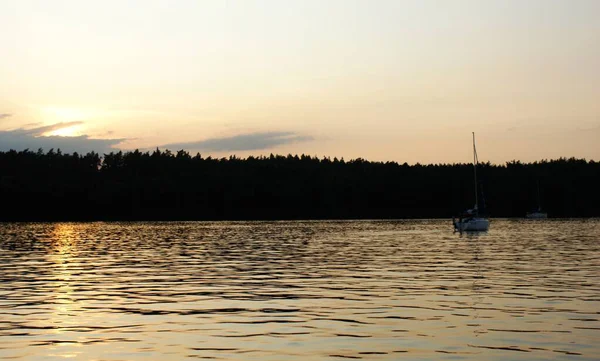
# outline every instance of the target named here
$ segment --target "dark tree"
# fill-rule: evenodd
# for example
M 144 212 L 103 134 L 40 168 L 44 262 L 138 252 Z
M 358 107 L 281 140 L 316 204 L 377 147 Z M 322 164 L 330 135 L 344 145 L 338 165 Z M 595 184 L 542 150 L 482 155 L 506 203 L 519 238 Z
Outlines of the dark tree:
M 409 165 L 392 162 L 370 162 L 360 158 L 349 161 L 298 155 L 239 158 L 235 156 L 220 159 L 204 158 L 199 154 L 192 156 L 187 151 L 115 152 L 101 156 L 97 153 L 67 154 L 52 149 L 47 152 L 17 151 L 0 152 L 0 220 L 209 220 L 232 219 L 348 219 L 381 218 L 429 218 L 448 217 L 474 205 L 472 164 Z M 520 217 L 538 206 L 538 183 L 542 208 L 553 217 L 585 217 L 600 216 L 600 163 L 578 159 L 562 159 L 529 163 L 513 161 L 504 165 L 480 164 L 478 172 L 487 210 L 492 217 Z

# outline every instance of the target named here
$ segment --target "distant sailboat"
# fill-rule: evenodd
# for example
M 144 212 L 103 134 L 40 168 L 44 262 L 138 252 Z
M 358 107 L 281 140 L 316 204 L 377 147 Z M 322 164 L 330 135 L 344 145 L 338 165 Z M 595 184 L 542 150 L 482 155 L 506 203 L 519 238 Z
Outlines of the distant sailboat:
M 473 163 L 474 167 L 474 178 L 475 200 L 475 204 L 473 209 L 468 210 L 456 220 L 453 216 L 453 222 L 455 231 L 463 232 L 464 231 L 487 231 L 489 228 L 489 220 L 486 218 L 479 215 L 478 198 L 478 191 L 477 170 L 478 160 L 475 142 L 475 135 L 473 131 L 473 145 L 474 159 Z
M 540 195 L 539 182 L 538 180 L 537 189 L 537 199 L 538 207 L 536 211 L 526 213 L 526 218 L 531 219 L 545 219 L 548 217 L 547 213 L 542 211 L 541 206 Z

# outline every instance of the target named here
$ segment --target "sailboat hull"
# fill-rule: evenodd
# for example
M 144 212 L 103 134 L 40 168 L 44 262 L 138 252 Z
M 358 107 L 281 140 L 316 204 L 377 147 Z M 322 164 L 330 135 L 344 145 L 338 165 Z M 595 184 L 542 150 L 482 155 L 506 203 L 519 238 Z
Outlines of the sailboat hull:
M 471 232 L 469 231 L 478 232 L 487 231 L 489 228 L 489 220 L 482 218 L 471 218 L 471 219 L 455 221 L 454 224 L 455 229 L 460 232 Z
M 527 213 L 526 218 L 531 219 L 544 219 L 548 218 L 547 213 L 543 212 L 534 212 L 530 213 Z

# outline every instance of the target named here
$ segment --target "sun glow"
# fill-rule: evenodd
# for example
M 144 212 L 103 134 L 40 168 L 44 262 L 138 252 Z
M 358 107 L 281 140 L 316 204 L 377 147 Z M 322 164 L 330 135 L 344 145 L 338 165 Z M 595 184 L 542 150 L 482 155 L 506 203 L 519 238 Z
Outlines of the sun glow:
M 64 123 L 71 123 L 64 126 L 66 127 L 54 129 L 45 133 L 44 136 L 53 136 L 72 137 L 81 135 L 81 124 L 78 123 L 88 120 L 91 116 L 91 111 L 79 108 L 63 107 L 58 107 L 53 106 L 49 107 L 45 107 L 41 109 L 42 116 L 45 121 L 51 124 Z M 77 122 L 77 125 L 72 123 Z
M 80 134 L 79 130 L 81 126 L 79 125 L 72 125 L 74 126 L 70 126 L 63 128 L 57 129 L 53 131 L 46 133 L 45 132 L 45 136 L 55 136 L 70 137 L 79 136 Z
M 80 108 L 62 107 L 58 107 L 53 106 L 49 107 L 45 107 L 42 109 L 43 117 L 49 121 L 56 122 L 64 122 L 81 121 L 85 120 L 90 117 L 90 112 Z

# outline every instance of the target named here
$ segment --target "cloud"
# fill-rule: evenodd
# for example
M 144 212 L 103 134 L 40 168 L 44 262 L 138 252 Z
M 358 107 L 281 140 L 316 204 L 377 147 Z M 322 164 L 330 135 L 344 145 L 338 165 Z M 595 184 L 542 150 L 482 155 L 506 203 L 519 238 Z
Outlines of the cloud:
M 71 122 L 66 122 L 56 123 L 51 125 L 29 129 L 25 129 L 21 128 L 14 131 L 20 134 L 26 135 L 39 136 L 45 133 L 51 132 L 52 131 L 70 127 L 72 126 L 84 124 L 80 121 L 75 121 Z
M 110 152 L 115 150 L 113 146 L 120 143 L 126 139 L 94 139 L 86 135 L 70 137 L 56 136 L 40 136 L 43 134 L 55 130 L 81 124 L 83 122 L 67 122 L 29 129 L 20 128 L 15 130 L 0 131 L 0 151 L 7 151 L 13 149 L 19 151 L 26 149 L 35 150 L 41 148 L 47 151 L 52 148 L 59 149 L 66 153 L 78 152 L 81 153 L 86 153 L 90 151 L 95 151 L 101 154 Z
M 175 149 L 198 150 L 223 152 L 230 151 L 238 151 L 261 150 L 272 148 L 281 145 L 301 142 L 313 140 L 313 137 L 299 135 L 293 132 L 259 132 L 228 137 L 212 138 L 198 141 L 166 144 L 161 146 L 161 148 Z
M 0 120 L 12 116 L 12 114 L 8 113 L 0 113 Z

